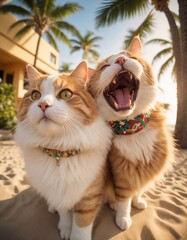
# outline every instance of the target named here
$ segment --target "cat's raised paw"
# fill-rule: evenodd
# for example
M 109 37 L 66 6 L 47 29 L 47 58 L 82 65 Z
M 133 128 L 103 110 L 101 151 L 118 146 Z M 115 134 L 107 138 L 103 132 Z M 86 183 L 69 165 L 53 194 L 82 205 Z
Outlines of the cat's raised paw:
M 116 223 L 118 227 L 122 230 L 126 230 L 126 229 L 130 228 L 131 224 L 132 226 L 132 221 L 130 216 L 126 217 L 128 216 L 124 217 L 116 217 Z

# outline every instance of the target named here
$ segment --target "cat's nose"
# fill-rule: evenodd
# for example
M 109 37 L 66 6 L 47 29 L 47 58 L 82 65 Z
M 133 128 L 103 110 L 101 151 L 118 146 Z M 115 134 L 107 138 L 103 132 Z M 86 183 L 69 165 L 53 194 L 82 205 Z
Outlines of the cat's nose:
M 43 101 L 45 102 L 41 102 L 38 104 L 38 108 L 39 106 L 43 112 L 50 106 L 47 102 Z
M 115 63 L 119 64 L 123 66 L 124 62 L 125 64 L 126 58 L 122 56 L 121 56 L 119 57 L 115 60 Z

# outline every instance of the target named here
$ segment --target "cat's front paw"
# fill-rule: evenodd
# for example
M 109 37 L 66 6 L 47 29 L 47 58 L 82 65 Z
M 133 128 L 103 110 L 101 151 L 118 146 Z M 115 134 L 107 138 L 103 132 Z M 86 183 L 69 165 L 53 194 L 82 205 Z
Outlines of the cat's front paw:
M 132 221 L 130 216 L 126 216 L 122 217 L 116 217 L 116 223 L 118 227 L 122 230 L 126 230 L 126 229 L 130 228 L 131 224 L 132 226 Z
M 117 211 L 117 203 L 115 202 L 110 202 L 109 205 L 112 210 Z
M 85 227 L 79 227 L 74 221 L 74 223 L 71 234 L 70 240 L 89 240 L 93 239 L 91 237 L 92 228 L 93 224 L 91 223 L 89 226 Z
M 55 213 L 56 211 L 56 209 L 51 206 L 50 207 L 49 205 L 48 210 L 50 213 Z
M 143 199 L 141 198 L 139 199 L 137 200 L 139 201 L 133 200 L 132 205 L 136 208 L 142 210 L 147 208 L 148 206 L 147 202 Z
M 70 240 L 91 240 L 91 236 L 89 237 L 87 236 L 83 237 L 85 236 L 75 235 L 77 236 L 73 235 L 70 237 Z
M 71 231 L 71 227 L 70 226 L 60 222 L 59 221 L 58 228 L 59 229 L 61 238 L 66 240 L 70 239 Z

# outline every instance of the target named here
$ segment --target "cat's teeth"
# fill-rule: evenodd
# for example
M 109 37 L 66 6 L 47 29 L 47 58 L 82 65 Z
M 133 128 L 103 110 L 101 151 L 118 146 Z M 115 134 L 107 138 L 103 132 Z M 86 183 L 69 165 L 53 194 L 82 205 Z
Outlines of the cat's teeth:
M 130 77 L 131 80 L 133 77 L 132 73 L 130 72 L 128 72 L 128 73 Z
M 116 84 L 116 79 L 115 79 L 111 82 L 114 84 Z

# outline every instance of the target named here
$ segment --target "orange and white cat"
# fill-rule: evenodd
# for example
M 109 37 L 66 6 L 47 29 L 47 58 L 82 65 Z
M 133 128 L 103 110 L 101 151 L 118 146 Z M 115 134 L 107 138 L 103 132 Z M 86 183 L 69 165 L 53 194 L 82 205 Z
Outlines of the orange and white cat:
M 96 100 L 99 109 L 104 119 L 106 120 L 113 130 L 114 135 L 112 147 L 109 153 L 108 158 L 111 174 L 109 181 L 112 179 L 115 198 L 109 200 L 111 207 L 116 210 L 116 223 L 121 230 L 128 229 L 131 225 L 131 219 L 130 215 L 131 205 L 131 199 L 133 205 L 139 209 L 143 209 L 147 207 L 147 203 L 141 196 L 144 190 L 150 183 L 155 181 L 159 177 L 160 177 L 169 164 L 168 163 L 174 158 L 174 149 L 173 138 L 166 128 L 165 121 L 161 108 L 157 105 L 158 97 L 158 88 L 157 83 L 153 76 L 152 70 L 148 63 L 142 59 L 142 45 L 139 38 L 135 37 L 132 41 L 128 50 L 119 53 L 111 56 L 99 63 L 88 84 L 88 90 Z
M 85 90 L 85 83 L 88 71 L 86 62 L 81 62 L 70 76 L 64 74 L 56 76 L 41 75 L 36 69 L 30 65 L 27 66 L 27 73 L 30 84 L 29 88 L 23 99 L 19 114 L 19 122 L 16 128 L 15 138 L 23 153 L 25 162 L 25 166 L 34 187 L 47 201 L 50 211 L 56 210 L 59 214 L 60 218 L 58 226 L 62 239 L 81 240 L 91 240 L 91 234 L 93 223 L 102 203 L 103 186 L 105 177 L 106 157 L 110 147 L 112 131 L 98 113 L 95 102 L 91 95 Z

